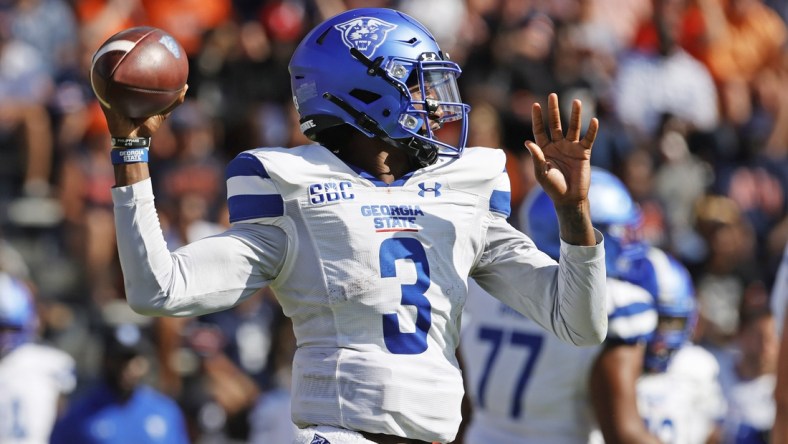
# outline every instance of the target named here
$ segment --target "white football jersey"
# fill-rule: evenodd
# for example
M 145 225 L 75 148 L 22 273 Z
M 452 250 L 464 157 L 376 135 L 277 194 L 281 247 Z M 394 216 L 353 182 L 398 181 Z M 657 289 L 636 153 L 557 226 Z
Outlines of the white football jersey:
M 688 344 L 675 353 L 665 372 L 645 374 L 638 379 L 637 386 L 638 411 L 645 421 L 650 432 L 667 444 L 704 444 L 712 431 L 721 421 L 725 413 L 726 405 L 719 383 L 719 369 L 716 359 L 706 350 L 698 346 Z
M 255 286 L 270 285 L 288 317 L 292 319 L 298 347 L 293 361 L 292 418 L 297 426 L 321 425 L 442 442 L 453 441 L 459 423 L 463 384 L 455 353 L 459 336 L 459 320 L 467 292 L 467 277 L 472 274 L 484 288 L 568 341 L 593 344 L 605 330 L 603 246 L 585 247 L 561 246 L 566 260 L 558 265 L 506 222 L 510 209 L 510 192 L 503 151 L 485 148 L 467 148 L 460 159 L 440 159 L 436 164 L 413 172 L 389 185 L 349 166 L 321 145 L 311 145 L 292 148 L 260 148 L 239 154 L 227 167 L 228 206 L 233 227 L 222 235 L 200 240 L 170 254 L 159 237 L 149 181 L 113 190 L 119 246 L 129 302 L 144 313 L 188 315 L 228 308 L 253 292 Z
M 588 391 L 589 372 L 600 346 L 578 347 L 561 340 L 531 320 L 493 298 L 471 280 L 464 315 L 460 347 L 465 373 L 467 391 L 473 406 L 472 420 L 463 439 L 466 444 L 586 444 L 595 422 Z M 651 295 L 643 288 L 608 277 L 608 339 L 623 343 L 635 343 L 646 340 L 656 326 L 657 316 Z
M 720 361 L 720 383 L 728 405 L 723 426 L 723 444 L 730 444 L 755 441 L 760 437 L 764 439 L 772 428 L 775 420 L 776 408 L 774 396 L 776 381 L 776 374 L 765 374 L 748 381 L 739 378 L 736 368 L 736 363 L 739 358 L 737 353 L 730 353 L 730 359 Z
M 58 401 L 61 395 L 71 392 L 75 386 L 74 362 L 70 355 L 60 350 L 40 344 L 28 343 L 18 347 L 0 360 L 0 443 L 29 444 L 37 444 L 48 443 L 50 435 L 57 413 Z

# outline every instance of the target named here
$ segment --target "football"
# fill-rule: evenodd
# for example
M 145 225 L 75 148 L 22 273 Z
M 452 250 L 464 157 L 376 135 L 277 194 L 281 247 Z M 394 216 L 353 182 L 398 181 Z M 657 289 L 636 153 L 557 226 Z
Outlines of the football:
M 141 26 L 127 29 L 108 38 L 93 55 L 90 72 L 90 79 L 92 88 L 99 101 L 105 106 L 129 118 L 144 118 L 161 113 L 176 101 L 186 85 L 188 74 L 188 60 L 183 48 L 171 35 L 158 28 Z

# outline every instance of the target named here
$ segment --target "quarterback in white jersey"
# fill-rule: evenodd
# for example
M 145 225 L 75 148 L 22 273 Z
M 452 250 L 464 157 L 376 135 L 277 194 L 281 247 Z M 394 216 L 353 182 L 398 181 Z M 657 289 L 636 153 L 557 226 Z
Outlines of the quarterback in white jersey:
M 648 253 L 648 261 L 653 268 L 657 281 L 657 309 L 659 316 L 657 329 L 647 345 L 643 374 L 637 383 L 638 410 L 652 433 L 668 444 L 705 444 L 715 432 L 725 415 L 726 405 L 719 382 L 719 366 L 714 356 L 706 350 L 690 342 L 697 316 L 694 288 L 689 273 L 684 266 L 675 259 L 659 249 L 651 248 Z
M 55 348 L 34 342 L 37 319 L 31 294 L 24 283 L 0 271 L 0 444 L 41 444 L 49 442 L 50 433 L 57 415 L 58 406 L 62 396 L 72 391 L 75 386 L 74 362 L 70 355 Z
M 510 195 L 503 151 L 486 148 L 465 149 L 468 106 L 461 102 L 455 81 L 461 70 L 442 53 L 428 31 L 411 18 L 394 10 L 370 8 L 347 11 L 317 26 L 296 49 L 290 63 L 291 82 L 303 133 L 321 143 L 289 148 L 261 148 L 240 153 L 227 168 L 228 205 L 232 226 L 227 232 L 189 244 L 173 252 L 167 250 L 156 215 L 145 156 L 150 136 L 166 116 L 158 114 L 140 123 L 103 108 L 117 148 L 112 153 L 118 187 L 113 189 L 118 245 L 129 304 L 138 312 L 155 315 L 189 316 L 229 308 L 262 287 L 270 286 L 293 323 L 297 344 L 293 365 L 292 420 L 299 428 L 296 443 L 451 442 L 461 421 L 463 382 L 455 354 L 459 336 L 459 322 L 470 275 L 489 292 L 568 342 L 579 345 L 599 344 L 606 332 L 603 236 L 590 225 L 587 190 L 590 150 L 599 124 L 594 119 L 585 136 L 580 138 L 581 102 L 574 101 L 568 131 L 563 136 L 556 94 L 548 97 L 549 138 L 539 104 L 533 108 L 535 142 L 527 144 L 537 160 L 538 178 L 555 203 L 561 224 L 562 262 L 558 264 L 507 223 Z M 433 133 L 449 122 L 460 131 L 456 145 L 437 138 Z
M 592 368 L 601 351 L 600 347 L 575 347 L 561 340 L 527 317 L 499 302 L 471 281 L 465 310 L 460 348 L 466 379 L 466 391 L 471 401 L 473 414 L 464 436 L 464 444 L 586 444 L 596 424 L 589 391 L 589 381 Z M 608 343 L 634 348 L 645 343 L 656 326 L 657 317 L 652 294 L 638 286 L 609 276 L 607 284 Z M 590 195 L 595 198 L 591 201 L 592 222 L 605 233 L 607 273 L 615 273 L 624 246 L 608 231 L 614 221 L 621 224 L 639 219 L 639 212 L 621 183 L 604 170 L 592 167 Z M 521 208 L 520 219 L 523 223 L 523 229 L 541 249 L 557 259 L 560 255 L 560 243 L 555 212 L 548 196 L 538 188 L 530 192 Z M 623 247 L 610 249 L 614 244 Z

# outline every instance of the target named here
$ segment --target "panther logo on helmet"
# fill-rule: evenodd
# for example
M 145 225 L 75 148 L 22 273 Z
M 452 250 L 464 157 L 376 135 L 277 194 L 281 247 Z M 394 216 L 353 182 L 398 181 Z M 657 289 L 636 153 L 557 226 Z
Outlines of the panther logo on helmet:
M 368 58 L 372 57 L 378 47 L 383 44 L 388 33 L 398 26 L 375 18 L 365 17 L 358 17 L 343 23 L 333 26 L 338 30 L 342 32 L 342 37 L 343 41 L 348 48 L 355 48 Z

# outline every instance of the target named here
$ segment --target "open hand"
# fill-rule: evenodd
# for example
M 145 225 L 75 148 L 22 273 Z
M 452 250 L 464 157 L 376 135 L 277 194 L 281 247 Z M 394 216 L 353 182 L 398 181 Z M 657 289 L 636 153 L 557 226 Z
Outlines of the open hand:
M 592 119 L 585 136 L 580 140 L 581 120 L 581 101 L 573 100 L 568 132 L 564 137 L 561 121 L 557 95 L 553 93 L 548 96 L 548 118 L 550 137 L 548 137 L 543 121 L 541 104 L 535 102 L 532 108 L 532 118 L 535 141 L 526 141 L 525 145 L 532 155 L 536 179 L 557 207 L 568 206 L 573 207 L 587 200 L 590 183 L 590 159 L 592 146 L 597 134 L 599 124 L 596 118 Z

